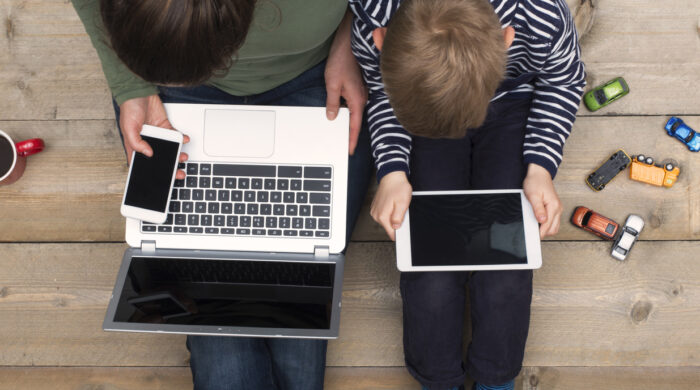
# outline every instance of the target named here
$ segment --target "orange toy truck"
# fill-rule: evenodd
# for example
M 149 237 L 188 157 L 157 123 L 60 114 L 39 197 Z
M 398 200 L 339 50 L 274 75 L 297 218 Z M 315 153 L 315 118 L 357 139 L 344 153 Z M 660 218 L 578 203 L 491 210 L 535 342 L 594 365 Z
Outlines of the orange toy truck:
M 654 159 L 640 154 L 634 157 L 630 166 L 630 179 L 654 185 L 670 188 L 676 181 L 681 170 L 671 162 L 668 162 L 661 166 L 654 165 Z

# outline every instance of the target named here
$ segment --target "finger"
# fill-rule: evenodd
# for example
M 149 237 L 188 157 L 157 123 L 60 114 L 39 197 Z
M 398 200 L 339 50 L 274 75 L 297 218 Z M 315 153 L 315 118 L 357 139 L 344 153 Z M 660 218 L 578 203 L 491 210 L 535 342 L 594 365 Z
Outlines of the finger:
M 188 157 L 187 153 L 181 152 L 179 158 L 179 162 L 183 162 L 187 160 L 188 158 Z
M 395 230 L 400 228 L 404 219 L 408 206 L 408 202 L 400 202 L 396 203 L 390 219 L 392 227 Z
M 383 227 L 390 239 L 394 240 L 394 229 L 391 222 L 391 218 L 392 212 L 391 210 L 386 210 L 383 214 L 379 216 L 378 221 L 379 224 Z
M 139 130 L 133 128 L 123 132 L 124 137 L 127 144 L 135 151 L 143 154 L 149 157 L 153 156 L 153 152 L 150 146 L 146 141 L 142 139 L 139 133 Z
M 554 212 L 552 218 L 551 216 L 552 222 L 549 232 L 549 236 L 550 234 L 552 236 L 557 234 L 559 230 L 560 226 L 562 211 L 563 211 L 560 205 L 554 208 Z
M 190 137 L 186 135 L 183 134 L 183 144 L 191 142 L 190 141 Z
M 547 212 L 543 202 L 541 196 L 538 195 L 532 199 L 529 199 L 531 203 L 537 221 L 541 224 L 545 223 L 547 220 Z
M 349 143 L 349 155 L 355 154 L 354 153 L 362 126 L 362 119 L 365 103 L 357 100 L 348 101 L 348 107 L 350 111 L 350 120 Z
M 340 106 L 340 101 L 341 89 L 339 85 L 326 85 L 327 92 L 326 111 L 327 119 L 334 120 L 337 116 Z
M 177 170 L 176 175 L 176 179 L 182 180 L 185 179 L 186 175 L 187 174 L 183 171 L 185 170 Z

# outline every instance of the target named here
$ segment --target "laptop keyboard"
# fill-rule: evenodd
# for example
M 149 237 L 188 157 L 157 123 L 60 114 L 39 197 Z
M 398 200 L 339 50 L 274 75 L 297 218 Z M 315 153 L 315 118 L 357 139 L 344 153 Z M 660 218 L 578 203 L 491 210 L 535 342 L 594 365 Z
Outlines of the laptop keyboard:
M 162 224 L 141 223 L 141 231 L 147 233 L 258 236 L 278 236 L 302 238 L 330 238 L 332 168 L 327 166 L 279 165 L 251 165 L 196 162 L 180 163 L 179 168 L 186 171 L 187 177 L 183 180 L 175 180 L 167 220 Z

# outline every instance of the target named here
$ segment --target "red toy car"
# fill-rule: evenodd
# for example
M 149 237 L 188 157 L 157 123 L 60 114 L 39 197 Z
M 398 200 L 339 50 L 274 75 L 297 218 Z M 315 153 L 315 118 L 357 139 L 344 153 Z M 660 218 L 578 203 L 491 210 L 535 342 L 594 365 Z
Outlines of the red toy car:
M 613 240 L 618 232 L 619 228 L 619 224 L 616 222 L 589 209 L 583 206 L 578 206 L 573 213 L 571 220 L 572 224 L 607 240 Z

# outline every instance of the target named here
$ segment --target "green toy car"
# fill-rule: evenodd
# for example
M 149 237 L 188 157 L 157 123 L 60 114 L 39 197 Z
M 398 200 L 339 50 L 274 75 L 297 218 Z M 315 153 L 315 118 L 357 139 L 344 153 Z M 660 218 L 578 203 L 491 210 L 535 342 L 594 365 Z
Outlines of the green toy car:
M 588 92 L 584 96 L 584 101 L 587 107 L 591 111 L 595 111 L 605 106 L 629 93 L 629 87 L 621 76 L 610 81 L 603 85 L 597 87 Z

